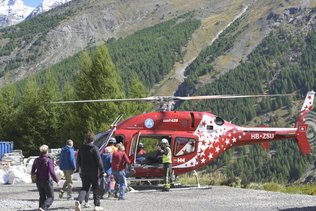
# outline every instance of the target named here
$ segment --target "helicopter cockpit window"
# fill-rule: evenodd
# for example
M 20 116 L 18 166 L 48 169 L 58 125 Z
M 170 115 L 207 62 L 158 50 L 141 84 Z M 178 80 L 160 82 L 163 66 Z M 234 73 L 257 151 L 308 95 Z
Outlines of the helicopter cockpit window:
M 220 126 L 224 124 L 224 120 L 222 118 L 218 117 L 215 118 L 215 123 Z
M 117 142 L 118 143 L 116 144 L 121 143 L 125 144 L 125 139 L 123 135 L 115 135 L 115 138 Z
M 196 141 L 194 139 L 190 138 L 177 137 L 175 141 L 175 146 L 174 155 L 176 156 L 180 156 L 192 153 L 195 151 L 196 145 Z
M 213 125 L 207 125 L 207 130 L 213 130 L 214 129 Z

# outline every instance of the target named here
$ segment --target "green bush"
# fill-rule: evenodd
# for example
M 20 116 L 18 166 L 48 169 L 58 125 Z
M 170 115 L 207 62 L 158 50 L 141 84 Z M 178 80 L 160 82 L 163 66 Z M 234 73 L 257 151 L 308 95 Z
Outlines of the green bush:
M 267 191 L 282 192 L 283 192 L 284 188 L 283 186 L 277 183 L 270 182 L 272 183 L 267 183 L 263 184 L 263 189 Z

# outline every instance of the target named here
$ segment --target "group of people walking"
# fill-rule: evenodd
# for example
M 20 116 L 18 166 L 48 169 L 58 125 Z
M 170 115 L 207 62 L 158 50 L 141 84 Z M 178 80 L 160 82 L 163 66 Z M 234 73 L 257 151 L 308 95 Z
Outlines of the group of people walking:
M 119 200 L 126 200 L 125 195 L 127 186 L 125 169 L 131 162 L 125 152 L 125 148 L 122 143 L 116 144 L 116 139 L 113 137 L 109 139 L 108 146 L 100 153 L 98 147 L 93 144 L 96 136 L 92 133 L 86 133 L 84 140 L 84 144 L 80 146 L 76 156 L 72 140 L 66 140 L 66 146 L 62 148 L 60 156 L 60 169 L 64 172 L 65 181 L 59 193 L 59 197 L 63 198 L 64 194 L 67 193 L 67 200 L 73 199 L 72 190 L 73 185 L 72 178 L 72 173 L 79 172 L 82 182 L 82 187 L 75 202 L 75 210 L 80 211 L 83 203 L 85 207 L 89 207 L 88 203 L 90 190 L 93 192 L 94 210 L 103 210 L 100 203 L 100 198 L 106 194 L 110 197 L 115 197 Z M 48 156 L 48 145 L 43 145 L 39 148 L 40 152 L 40 156 L 34 160 L 31 173 L 32 175 L 36 175 L 36 183 L 39 193 L 39 210 L 47 210 L 52 204 L 54 200 L 54 193 L 53 184 L 51 178 L 60 186 L 60 182 L 57 177 L 54 168 L 53 160 Z M 171 150 L 167 139 L 162 139 L 160 149 L 162 156 L 162 160 L 164 172 L 164 185 L 163 190 L 167 191 L 170 189 L 171 173 L 172 169 L 171 160 Z
M 131 162 L 125 153 L 124 145 L 121 143 L 115 146 L 116 142 L 115 138 L 111 138 L 109 141 L 109 145 L 100 153 L 98 148 L 93 143 L 95 139 L 95 135 L 92 133 L 87 133 L 84 140 L 84 144 L 80 146 L 76 156 L 72 140 L 66 140 L 66 146 L 62 148 L 60 156 L 60 169 L 64 172 L 65 181 L 59 193 L 59 197 L 63 198 L 65 193 L 67 193 L 67 200 L 73 199 L 72 190 L 73 185 L 72 178 L 72 173 L 79 172 L 82 182 L 82 187 L 75 202 L 75 210 L 80 211 L 83 202 L 88 202 L 90 190 L 93 192 L 94 210 L 104 210 L 100 205 L 100 198 L 108 192 L 108 197 L 116 197 L 120 200 L 125 200 L 126 183 L 125 166 L 132 163 Z M 49 149 L 47 145 L 43 145 L 39 148 L 40 152 L 40 156 L 34 160 L 31 173 L 32 175 L 36 175 L 36 183 L 39 193 L 39 210 L 47 210 L 52 204 L 54 200 L 54 193 L 53 184 L 51 178 L 56 182 L 59 187 L 60 183 L 54 170 L 54 166 L 52 158 L 49 157 L 48 152 Z

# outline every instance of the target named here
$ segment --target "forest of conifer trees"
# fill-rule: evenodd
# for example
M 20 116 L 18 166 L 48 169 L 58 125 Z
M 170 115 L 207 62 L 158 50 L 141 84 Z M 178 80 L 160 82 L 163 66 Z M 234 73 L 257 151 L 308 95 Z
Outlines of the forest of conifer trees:
M 84 132 L 90 130 L 96 133 L 107 130 L 110 124 L 118 115 L 122 115 L 126 118 L 149 110 L 150 105 L 143 103 L 103 103 L 72 105 L 62 105 L 50 104 L 51 101 L 65 100 L 98 99 L 132 97 L 146 97 L 149 89 L 165 75 L 176 61 L 182 58 L 181 47 L 186 44 L 194 30 L 199 26 L 200 22 L 191 18 L 190 13 L 178 18 L 140 31 L 123 39 L 109 41 L 107 44 L 89 49 L 59 63 L 35 76 L 3 88 L 0 95 L 0 116 L 0 135 L 5 140 L 15 140 L 15 148 L 21 148 L 26 155 L 35 154 L 38 145 L 49 142 L 51 147 L 59 147 L 63 145 L 65 140 L 71 137 L 77 145 L 82 143 Z
M 235 69 L 211 84 L 206 85 L 195 92 L 194 95 L 219 94 L 234 94 L 283 93 L 297 93 L 295 98 L 284 97 L 273 100 L 268 99 L 264 99 L 258 104 L 255 99 L 229 100 L 214 100 L 206 102 L 187 102 L 181 106 L 181 109 L 207 110 L 220 116 L 227 120 L 236 118 L 233 122 L 241 125 L 246 124 L 257 116 L 263 114 L 268 111 L 273 111 L 283 107 L 289 110 L 292 108 L 292 101 L 298 98 L 303 98 L 309 90 L 315 90 L 316 86 L 315 76 L 316 72 L 315 66 L 316 61 L 312 59 L 316 54 L 316 32 L 312 31 L 306 37 L 302 36 L 295 36 L 283 29 L 279 29 L 272 32 L 249 56 L 248 60 L 240 65 Z M 283 143 L 274 143 L 270 148 L 277 153 L 272 155 L 266 152 L 259 146 L 242 147 L 251 149 L 247 150 L 243 149 L 237 150 L 239 158 L 235 162 L 231 162 L 236 150 L 232 149 L 226 152 L 209 167 L 210 171 L 217 169 L 221 165 L 225 164 L 224 173 L 233 177 L 240 177 L 244 183 L 264 181 L 287 182 L 294 181 L 300 177 L 304 171 L 313 161 L 313 156 L 302 156 L 297 147 L 295 141 L 291 142 L 288 141 Z M 285 127 L 291 125 L 277 125 L 276 116 L 270 118 L 269 122 L 261 122 L 273 126 L 281 126 Z M 291 114 L 292 115 L 293 125 L 298 112 L 298 110 Z M 290 55 L 297 55 L 292 59 Z

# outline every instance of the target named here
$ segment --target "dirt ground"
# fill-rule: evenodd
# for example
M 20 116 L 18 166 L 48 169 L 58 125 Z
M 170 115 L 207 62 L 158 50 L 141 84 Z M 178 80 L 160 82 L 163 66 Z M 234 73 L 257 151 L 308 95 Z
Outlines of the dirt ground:
M 127 193 L 127 200 L 105 199 L 101 200 L 101 206 L 106 210 L 144 210 L 148 211 L 161 210 L 170 210 L 174 211 L 179 210 L 183 211 L 186 210 L 236 210 L 283 210 L 292 211 L 296 210 L 303 211 L 316 210 L 316 197 L 312 196 L 295 194 L 288 194 L 255 190 L 243 189 L 220 186 L 214 186 L 210 187 L 198 189 L 194 188 L 174 189 L 169 192 L 162 192 L 159 190 L 146 190 L 131 192 Z M 38 193 L 35 184 L 17 184 L 15 185 L 0 185 L 0 210 L 36 210 L 38 207 Z M 58 199 L 58 192 L 61 187 L 55 187 L 55 200 L 50 210 L 74 210 L 74 200 Z M 81 183 L 75 181 L 74 190 L 74 196 L 77 196 Z M 92 194 L 90 203 L 93 205 Z M 91 208 L 82 210 L 93 210 L 93 206 Z

